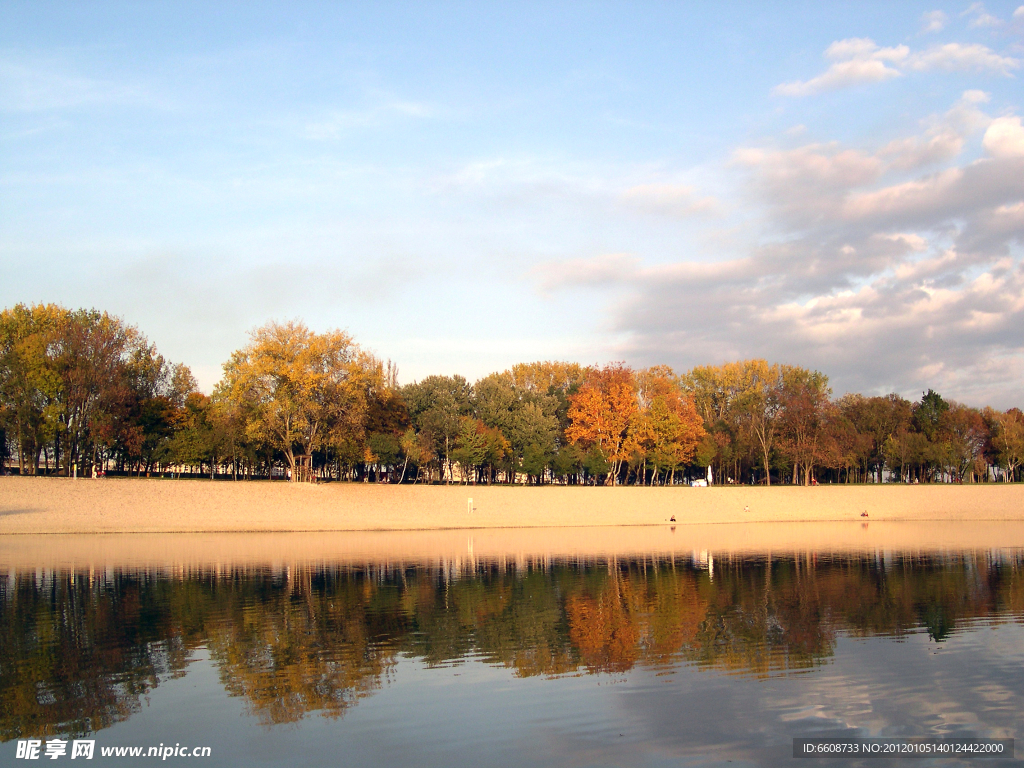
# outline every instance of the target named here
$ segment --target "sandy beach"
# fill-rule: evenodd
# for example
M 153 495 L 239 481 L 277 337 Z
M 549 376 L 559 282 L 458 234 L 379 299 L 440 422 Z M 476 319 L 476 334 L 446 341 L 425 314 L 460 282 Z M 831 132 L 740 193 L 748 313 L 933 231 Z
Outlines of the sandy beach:
M 754 522 L 1024 521 L 1024 485 L 837 486 L 799 487 L 639 488 L 365 485 L 335 483 L 316 486 L 271 482 L 247 482 L 145 479 L 84 479 L 0 477 L 0 535 L 40 534 L 371 531 L 555 527 L 662 526 L 674 516 L 678 526 Z

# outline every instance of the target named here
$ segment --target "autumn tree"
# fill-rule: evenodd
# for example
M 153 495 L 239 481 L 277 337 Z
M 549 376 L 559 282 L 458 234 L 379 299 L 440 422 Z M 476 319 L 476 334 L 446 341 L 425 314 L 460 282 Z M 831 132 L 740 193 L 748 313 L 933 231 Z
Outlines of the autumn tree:
M 397 381 L 397 368 L 389 360 L 386 364 L 376 363 L 372 375 L 368 377 L 367 400 L 364 429 L 365 437 L 364 460 L 378 467 L 377 480 L 381 477 L 380 468 L 396 468 L 399 463 L 406 464 L 402 444 L 402 436 L 410 425 L 409 415 Z
M 461 417 L 456 447 L 452 453 L 453 460 L 459 465 L 463 480 L 467 483 L 475 480 L 477 468 L 483 464 L 487 453 L 487 439 L 485 433 L 486 427 L 480 420 L 469 417 Z
M 586 381 L 576 394 L 571 396 L 568 415 L 570 423 L 565 435 L 572 444 L 578 444 L 587 449 L 596 448 L 610 464 L 609 483 L 615 486 L 622 464 L 630 458 L 626 450 L 626 441 L 631 420 L 638 409 L 635 384 L 632 370 L 620 363 L 589 371 Z
M 127 326 L 117 318 L 94 310 L 75 310 L 58 323 L 58 333 L 52 345 L 55 367 L 59 382 L 55 406 L 56 423 L 55 462 L 62 465 L 69 476 L 72 468 L 80 462 L 90 437 L 90 429 L 105 397 L 110 399 L 106 403 L 109 412 L 111 402 L 129 396 L 127 392 L 113 391 L 127 387 L 125 368 L 129 358 L 138 352 L 138 346 L 149 346 L 136 329 Z M 135 440 L 138 436 L 121 433 L 121 439 Z
M 205 464 L 214 464 L 217 452 L 214 426 L 212 416 L 212 399 L 200 392 L 192 392 L 187 395 L 181 408 L 176 410 L 173 417 L 174 432 L 167 449 L 167 457 L 171 463 L 188 467 L 198 467 L 201 473 Z
M 310 454 L 340 433 L 361 432 L 366 409 L 368 382 L 378 368 L 377 361 L 358 347 L 347 334 L 338 330 L 317 335 L 300 322 L 277 323 L 273 322 L 252 331 L 249 345 L 234 353 L 225 365 L 223 387 L 226 396 L 239 405 L 246 415 L 246 432 L 251 439 L 262 441 L 282 452 L 296 480 L 295 457 L 297 453 Z
M 214 393 L 207 416 L 212 428 L 211 436 L 215 442 L 217 453 L 226 461 L 230 461 L 232 478 L 237 481 L 240 468 L 246 465 L 251 469 L 257 457 L 257 446 L 246 434 L 246 410 L 228 396 L 219 387 Z
M 997 453 L 998 458 L 1006 472 L 1004 479 L 1010 481 L 1014 480 L 1017 470 L 1024 462 L 1024 416 L 1020 409 L 1014 408 L 1002 413 L 995 412 L 993 420 L 995 429 L 992 439 L 992 444 Z
M 910 437 L 913 432 L 913 405 L 898 394 L 893 393 L 882 397 L 866 397 L 855 394 L 844 396 L 838 404 L 843 414 L 855 427 L 857 438 L 853 447 L 859 465 L 865 475 L 874 475 L 881 483 L 883 467 L 888 465 L 890 470 L 895 470 L 898 465 L 901 477 L 906 465 L 920 448 L 918 441 Z
M 947 469 L 956 482 L 975 479 L 979 475 L 985 476 L 987 465 L 983 459 L 983 451 L 989 436 L 983 418 L 978 410 L 958 403 L 949 403 L 949 407 L 942 412 L 939 421 L 939 436 Z
M 165 403 L 156 400 L 165 397 L 171 368 L 137 329 L 108 314 L 94 310 L 70 310 L 54 305 L 19 305 L 0 314 L 0 400 L 17 436 L 21 471 L 36 472 L 42 451 L 52 456 L 53 464 L 69 476 L 76 469 L 86 470 L 96 459 L 97 448 L 137 463 L 165 437 Z
M 649 463 L 653 469 L 652 485 L 661 471 L 666 472 L 666 482 L 670 482 L 669 476 L 694 458 L 699 444 L 706 434 L 702 420 L 689 396 L 684 394 L 673 371 L 668 366 L 657 366 L 636 372 L 637 409 L 629 424 L 625 450 L 637 463 L 637 482 L 644 482 L 643 471 Z
M 41 453 L 54 432 L 55 406 L 59 380 L 51 351 L 60 326 L 66 319 L 69 311 L 55 305 L 19 305 L 0 313 L 0 395 L 5 421 L 17 445 L 19 470 L 21 474 L 34 474 L 38 471 Z
M 517 364 L 508 372 L 512 383 L 518 389 L 535 394 L 552 394 L 556 392 L 568 393 L 577 390 L 584 382 L 587 375 L 587 369 L 577 363 L 554 361 L 537 361 L 539 362 Z
M 891 472 L 897 473 L 902 482 L 907 479 L 907 467 L 920 462 L 927 451 L 928 442 L 925 436 L 902 425 L 898 430 L 887 436 L 881 450 L 882 455 Z
M 814 467 L 828 451 L 829 427 L 835 408 L 829 400 L 830 391 L 827 377 L 819 372 L 788 366 L 783 372 L 783 384 L 780 400 L 782 408 L 781 430 L 784 450 L 793 462 L 794 482 L 796 481 L 798 469 L 803 471 L 803 485 L 810 485 Z
M 740 476 L 740 465 L 749 460 L 751 467 L 760 463 L 767 484 L 771 484 L 771 471 L 776 454 L 782 413 L 783 376 L 790 366 L 769 363 L 761 358 L 712 366 L 697 366 L 679 379 L 683 389 L 690 395 L 710 434 L 701 446 L 701 461 L 710 463 L 716 459 L 722 469 L 731 465 L 733 474 Z
M 472 388 L 471 409 L 484 426 L 497 433 L 508 447 L 508 450 L 500 452 L 500 457 L 496 457 L 496 463 L 491 465 L 492 471 L 500 467 L 509 482 L 513 480 L 517 459 L 509 438 L 516 424 L 518 412 L 522 406 L 523 390 L 517 387 L 511 374 L 507 371 L 489 375 L 477 381 Z
M 579 391 L 587 376 L 588 369 L 576 363 L 560 361 L 537 361 L 515 365 L 509 372 L 516 390 L 534 396 L 546 415 L 554 417 L 557 423 L 553 437 L 553 445 L 544 449 L 551 455 L 548 462 L 553 474 L 559 477 L 569 477 L 571 481 L 582 469 L 582 452 L 567 439 L 566 434 L 569 424 L 570 397 Z

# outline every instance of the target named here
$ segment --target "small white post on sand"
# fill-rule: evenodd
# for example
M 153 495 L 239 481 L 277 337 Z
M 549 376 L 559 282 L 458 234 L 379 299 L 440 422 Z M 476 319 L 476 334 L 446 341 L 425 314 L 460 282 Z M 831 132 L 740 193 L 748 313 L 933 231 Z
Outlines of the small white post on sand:
M 473 503 L 473 499 L 469 497 L 468 502 L 468 513 L 470 513 L 471 514 L 474 510 Z

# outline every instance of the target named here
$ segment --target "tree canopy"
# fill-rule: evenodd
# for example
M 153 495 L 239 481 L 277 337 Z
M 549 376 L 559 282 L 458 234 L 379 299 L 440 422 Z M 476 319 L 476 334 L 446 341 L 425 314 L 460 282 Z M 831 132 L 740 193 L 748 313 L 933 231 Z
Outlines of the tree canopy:
M 666 365 L 634 370 L 622 362 L 593 367 L 558 360 L 522 363 L 472 382 L 458 375 L 434 375 L 400 387 L 396 367 L 363 349 L 343 330 L 313 331 L 301 322 L 272 322 L 252 330 L 248 343 L 231 355 L 213 392 L 203 394 L 187 365 L 168 363 L 136 328 L 105 312 L 21 304 L 0 313 L 0 460 L 21 473 L 151 472 L 246 478 L 299 474 L 298 456 L 317 478 L 386 482 L 622 484 L 670 485 L 704 477 L 708 466 L 718 483 L 909 482 L 1019 480 L 1024 462 L 1024 420 L 1019 409 L 972 408 L 927 389 L 915 403 L 899 395 L 832 397 L 828 376 L 820 371 L 758 359 L 699 366 L 678 374 Z

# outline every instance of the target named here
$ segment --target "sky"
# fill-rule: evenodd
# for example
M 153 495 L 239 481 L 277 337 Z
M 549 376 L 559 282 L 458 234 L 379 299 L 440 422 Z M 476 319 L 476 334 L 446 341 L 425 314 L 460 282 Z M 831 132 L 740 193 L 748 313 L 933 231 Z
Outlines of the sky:
M 403 384 L 433 374 L 461 374 L 472 380 L 520 362 L 544 359 L 689 367 L 758 357 L 828 373 L 834 394 L 898 392 L 914 400 L 927 388 L 971 405 L 1024 406 L 1024 5 L 1010 3 L 323 3 L 57 3 L 4 1 L 0 6 L 0 306 L 43 301 L 110 311 L 138 327 L 168 360 L 187 363 L 208 392 L 251 330 L 269 321 L 301 320 L 318 332 L 339 327 L 381 358 L 394 360 Z

